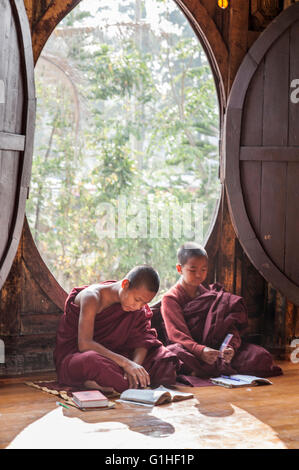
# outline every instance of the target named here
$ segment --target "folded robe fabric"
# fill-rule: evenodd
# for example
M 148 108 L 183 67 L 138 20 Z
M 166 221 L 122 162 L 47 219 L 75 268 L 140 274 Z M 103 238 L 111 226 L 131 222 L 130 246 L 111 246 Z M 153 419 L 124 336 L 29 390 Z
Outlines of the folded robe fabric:
M 194 373 L 199 377 L 213 377 L 223 374 L 233 374 L 238 373 L 268 377 L 282 374 L 281 368 L 274 364 L 271 354 L 262 347 L 254 344 L 246 343 L 241 338 L 248 326 L 247 308 L 242 297 L 224 291 L 223 287 L 217 283 L 211 284 L 208 289 L 201 285 L 195 298 L 191 298 L 184 289 L 180 281 L 163 296 L 161 304 L 161 312 L 168 338 L 168 349 L 175 353 L 183 363 L 181 373 L 189 374 Z M 219 349 L 223 340 L 228 333 L 233 333 L 233 338 L 230 344 L 236 352 L 230 364 L 226 364 L 220 356 L 214 364 L 210 365 L 201 360 L 201 353 L 205 345 L 214 349 Z
M 153 313 L 147 305 L 140 310 L 128 312 L 123 310 L 120 303 L 115 303 L 96 315 L 94 325 L 94 340 L 114 352 L 131 359 L 135 348 L 144 347 L 148 350 L 143 366 L 149 374 L 151 379 L 151 384 L 161 384 L 170 385 L 176 383 L 176 374 L 181 364 L 175 353 L 164 347 L 157 337 L 156 329 L 151 328 L 150 320 Z M 59 383 L 74 386 L 83 385 L 86 380 L 93 380 L 103 387 L 113 387 L 118 393 L 128 388 L 128 380 L 124 376 L 124 370 L 114 362 L 94 351 L 78 352 L 78 326 L 80 307 L 74 303 L 75 296 L 88 285 L 78 287 L 74 287 L 66 299 L 64 313 L 59 323 L 56 339 L 56 347 L 54 353 L 54 357 Z M 104 283 L 111 283 L 117 281 L 107 281 Z

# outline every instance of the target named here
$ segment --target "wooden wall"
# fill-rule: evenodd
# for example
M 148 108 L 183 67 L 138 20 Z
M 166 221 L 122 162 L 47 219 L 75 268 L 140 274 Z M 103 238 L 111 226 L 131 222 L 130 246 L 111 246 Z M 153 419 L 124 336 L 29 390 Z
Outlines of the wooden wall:
M 53 370 L 52 354 L 54 346 L 57 323 L 63 309 L 63 305 L 67 294 L 57 283 L 43 262 L 34 244 L 26 218 L 21 241 L 10 274 L 0 294 L 0 337 L 5 340 L 6 352 L 6 365 L 0 365 L 0 375 L 11 375 L 43 370 Z M 217 280 L 229 291 L 244 296 L 249 311 L 250 339 L 267 347 L 279 357 L 288 358 L 289 352 L 288 345 L 295 336 L 299 337 L 299 310 L 264 280 L 252 265 L 243 251 L 235 235 L 229 215 L 226 195 L 224 188 L 214 226 L 209 235 L 206 246 L 211 262 L 209 281 Z M 216 0 L 176 0 L 177 5 L 193 20 L 193 27 L 201 37 L 202 42 L 210 59 L 219 93 L 222 111 L 221 122 L 222 124 L 226 100 L 238 68 L 246 52 L 262 31 L 284 7 L 283 0 L 230 0 L 230 8 L 221 11 Z M 31 27 L 34 58 L 36 62 L 46 41 L 56 25 L 81 0 L 24 0 Z M 220 177 L 222 177 L 222 162 L 220 162 Z M 285 6 L 291 1 L 285 0 Z

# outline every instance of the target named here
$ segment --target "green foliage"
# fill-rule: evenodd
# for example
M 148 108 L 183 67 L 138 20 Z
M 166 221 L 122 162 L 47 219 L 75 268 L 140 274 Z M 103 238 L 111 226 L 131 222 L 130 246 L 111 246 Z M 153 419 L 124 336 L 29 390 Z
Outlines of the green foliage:
M 188 237 L 177 213 L 186 218 L 187 208 L 195 203 L 204 205 L 203 226 L 204 234 L 208 230 L 219 193 L 218 168 L 218 112 L 216 91 L 211 71 L 204 53 L 183 15 L 179 13 L 176 6 L 170 7 L 168 2 L 156 0 L 159 19 L 163 20 L 164 30 L 148 25 L 147 14 L 149 6 L 146 1 L 126 1 L 119 4 L 118 27 L 102 20 L 111 7 L 109 3 L 95 14 L 102 26 L 91 28 L 89 24 L 93 17 L 85 0 L 59 25 L 59 30 L 52 35 L 36 68 L 36 84 L 38 100 L 37 119 L 30 199 L 27 204 L 27 215 L 36 242 L 42 255 L 55 276 L 67 291 L 74 285 L 87 284 L 103 279 L 120 279 L 134 265 L 148 263 L 156 267 L 162 279 L 161 294 L 176 281 L 176 249 Z M 137 18 L 137 4 L 142 7 Z

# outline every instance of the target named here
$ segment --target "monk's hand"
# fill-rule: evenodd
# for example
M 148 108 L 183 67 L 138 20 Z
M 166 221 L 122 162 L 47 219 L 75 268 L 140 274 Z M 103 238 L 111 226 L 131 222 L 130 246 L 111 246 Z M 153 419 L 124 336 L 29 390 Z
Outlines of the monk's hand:
M 222 357 L 225 363 L 230 363 L 234 355 L 234 349 L 231 347 L 227 346 L 222 352 Z
M 145 369 L 139 364 L 133 361 L 129 360 L 128 359 L 123 368 L 125 373 L 124 377 L 128 379 L 129 384 L 129 388 L 136 388 L 140 387 L 145 388 L 149 386 L 150 384 L 150 379 L 149 375 Z
M 219 351 L 208 347 L 205 347 L 202 351 L 200 357 L 203 361 L 211 365 L 211 364 L 215 363 L 219 355 Z

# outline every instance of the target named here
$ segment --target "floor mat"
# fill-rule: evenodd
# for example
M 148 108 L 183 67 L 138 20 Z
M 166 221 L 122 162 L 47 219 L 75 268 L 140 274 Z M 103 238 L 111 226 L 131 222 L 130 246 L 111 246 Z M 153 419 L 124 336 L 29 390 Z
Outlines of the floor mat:
M 78 409 L 78 406 L 73 402 L 72 397 L 72 393 L 77 391 L 88 390 L 81 387 L 80 388 L 76 387 L 72 387 L 64 385 L 59 384 L 56 380 L 51 380 L 47 381 L 38 381 L 32 382 L 28 381 L 24 383 L 27 385 L 33 387 L 51 394 L 63 399 L 65 403 Z M 115 393 L 107 395 L 108 398 L 115 398 L 121 394 Z M 109 401 L 108 408 L 114 406 L 114 403 Z

